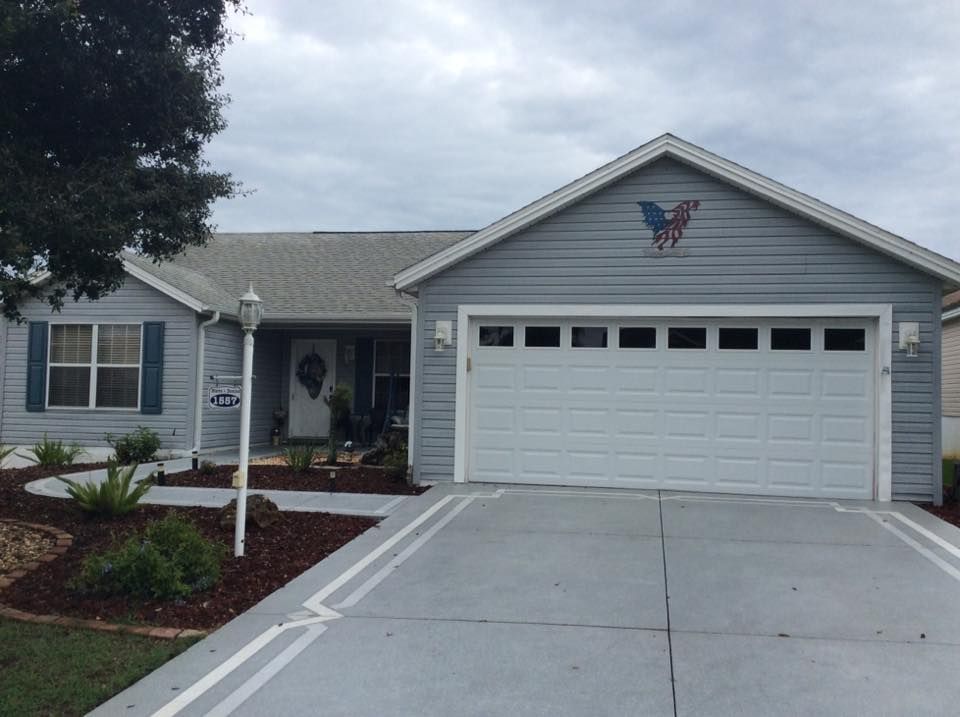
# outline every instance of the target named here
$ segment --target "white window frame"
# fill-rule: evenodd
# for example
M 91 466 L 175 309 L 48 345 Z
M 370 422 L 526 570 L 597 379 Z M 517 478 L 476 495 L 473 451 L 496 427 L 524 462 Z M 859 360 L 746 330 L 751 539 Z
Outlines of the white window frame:
M 143 322 L 109 322 L 95 323 L 87 321 L 61 321 L 49 324 L 48 337 L 45 397 L 45 409 L 79 411 L 139 412 L 141 407 L 142 370 L 143 352 Z M 140 330 L 140 349 L 138 353 L 138 362 L 137 401 L 135 407 L 98 407 L 96 403 L 98 368 L 133 368 L 134 364 L 124 364 L 98 363 L 98 349 L 99 329 L 100 325 L 111 325 L 138 326 Z M 90 372 L 90 384 L 87 406 L 63 406 L 50 403 L 50 378 L 54 367 L 88 368 Z M 68 325 L 88 325 L 92 327 L 90 363 L 53 363 L 52 358 L 52 345 L 53 327 Z
M 469 327 L 472 320 L 491 318 L 524 320 L 601 319 L 634 320 L 647 318 L 672 320 L 685 319 L 829 319 L 858 318 L 876 320 L 875 378 L 874 473 L 873 498 L 879 501 L 890 501 L 892 496 L 892 388 L 893 304 L 728 304 L 653 305 L 567 304 L 543 305 L 519 304 L 462 304 L 457 307 L 457 332 Z M 468 479 L 467 449 L 469 392 L 468 365 L 471 350 L 470 341 L 458 341 L 456 347 L 455 425 L 454 450 L 454 482 L 465 483 Z M 812 342 L 817 333 L 811 333 Z
M 377 372 L 377 357 L 378 345 L 381 343 L 407 343 L 406 339 L 374 339 L 373 366 L 373 373 L 371 387 L 371 408 L 378 408 L 376 401 L 376 384 L 378 378 L 389 378 L 392 374 Z M 411 379 L 411 375 L 408 368 L 408 373 L 397 373 L 396 377 Z M 412 380 L 411 382 L 411 392 L 412 390 Z M 412 401 L 412 392 L 411 394 L 411 403 Z M 412 341 L 410 343 L 412 348 Z

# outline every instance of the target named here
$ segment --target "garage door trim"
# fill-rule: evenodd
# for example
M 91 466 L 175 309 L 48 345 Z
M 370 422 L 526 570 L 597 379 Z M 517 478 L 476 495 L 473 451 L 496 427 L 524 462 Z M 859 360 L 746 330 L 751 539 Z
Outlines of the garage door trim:
M 875 360 L 876 391 L 875 404 L 874 479 L 873 496 L 876 500 L 889 501 L 892 495 L 892 389 L 891 372 L 893 332 L 891 304 L 768 304 L 690 305 L 583 304 L 557 305 L 474 304 L 458 306 L 456 360 L 454 482 L 465 483 L 468 475 L 469 397 L 468 363 L 471 347 L 469 328 L 473 320 L 487 317 L 540 318 L 668 319 L 673 318 L 864 318 L 877 320 Z

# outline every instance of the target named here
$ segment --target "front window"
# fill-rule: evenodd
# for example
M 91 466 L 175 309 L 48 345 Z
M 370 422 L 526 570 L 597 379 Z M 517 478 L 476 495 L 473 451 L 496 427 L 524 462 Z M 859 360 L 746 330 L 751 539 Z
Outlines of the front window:
M 50 329 L 48 407 L 89 408 L 123 408 L 136 409 L 139 405 L 141 328 L 140 324 L 53 324 Z
M 378 408 L 387 409 L 389 404 L 391 410 L 404 410 L 408 408 L 410 389 L 410 341 L 379 340 L 374 343 L 374 388 L 373 405 Z

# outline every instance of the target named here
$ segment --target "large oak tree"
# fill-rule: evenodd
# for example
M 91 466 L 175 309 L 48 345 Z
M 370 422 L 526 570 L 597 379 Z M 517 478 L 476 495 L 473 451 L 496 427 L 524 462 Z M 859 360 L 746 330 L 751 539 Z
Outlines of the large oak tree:
M 240 0 L 0 0 L 0 291 L 6 316 L 17 318 L 24 298 L 44 294 L 54 308 L 61 307 L 66 296 L 97 298 L 119 287 L 124 277 L 118 252 L 127 247 L 159 260 L 206 241 L 210 233 L 211 203 L 236 191 L 229 175 L 212 171 L 201 155 L 205 143 L 225 126 L 222 111 L 227 99 L 221 91 L 220 59 L 230 37 L 225 18 Z M 31 276 L 45 269 L 52 279 L 42 287 L 31 284 Z

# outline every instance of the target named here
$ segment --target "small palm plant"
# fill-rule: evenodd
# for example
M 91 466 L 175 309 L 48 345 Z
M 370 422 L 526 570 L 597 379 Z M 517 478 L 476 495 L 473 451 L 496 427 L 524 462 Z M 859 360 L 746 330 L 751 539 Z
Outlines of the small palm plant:
M 15 446 L 7 446 L 0 444 L 0 465 L 11 455 L 15 452 L 16 448 Z
M 36 443 L 28 452 L 33 455 L 21 455 L 21 457 L 31 461 L 41 467 L 49 467 L 58 468 L 72 465 L 85 451 L 77 444 L 66 445 L 62 440 L 50 440 L 45 432 L 42 441 Z
M 80 482 L 61 477 L 57 478 L 67 485 L 67 492 L 84 512 L 104 517 L 116 517 L 124 515 L 135 509 L 143 496 L 147 493 L 153 482 L 153 474 L 135 484 L 133 478 L 137 465 L 122 467 L 112 460 L 107 469 L 107 478 L 100 483 L 92 482 Z
M 284 460 L 290 469 L 295 473 L 303 472 L 309 469 L 313 464 L 316 459 L 317 451 L 316 447 L 312 445 L 294 445 L 285 449 L 284 454 Z

